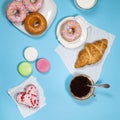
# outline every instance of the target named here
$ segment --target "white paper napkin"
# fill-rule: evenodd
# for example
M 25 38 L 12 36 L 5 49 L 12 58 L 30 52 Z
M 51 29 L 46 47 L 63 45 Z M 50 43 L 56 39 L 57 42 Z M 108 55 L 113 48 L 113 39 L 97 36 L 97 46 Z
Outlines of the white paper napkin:
M 73 76 L 80 74 L 86 74 L 90 76 L 94 81 L 95 82 L 97 82 L 99 79 L 102 69 L 103 64 L 108 54 L 109 53 L 112 46 L 113 42 L 115 38 L 115 36 L 107 32 L 92 25 L 88 23 L 89 27 L 88 28 L 88 35 L 86 43 L 87 42 L 92 42 L 96 40 L 99 40 L 104 38 L 108 39 L 108 46 L 106 50 L 102 59 L 97 63 L 93 65 L 88 65 L 82 68 L 76 69 L 74 68 L 74 64 L 78 56 L 79 51 L 82 49 L 83 49 L 84 45 L 80 47 L 73 49 L 66 48 L 61 45 L 58 46 L 55 50 L 61 58 L 65 65 L 69 71 Z
M 20 112 L 24 118 L 29 116 L 33 114 L 43 107 L 45 105 L 46 105 L 45 99 L 42 87 L 38 84 L 35 77 L 32 76 L 30 77 L 25 81 L 19 85 L 15 87 L 8 90 L 9 95 L 10 95 L 16 104 Z M 30 108 L 27 107 L 21 104 L 19 104 L 17 103 L 15 97 L 16 99 L 16 94 L 20 92 L 24 92 L 25 87 L 30 84 L 33 84 L 37 87 L 39 96 L 39 108 L 34 109 Z

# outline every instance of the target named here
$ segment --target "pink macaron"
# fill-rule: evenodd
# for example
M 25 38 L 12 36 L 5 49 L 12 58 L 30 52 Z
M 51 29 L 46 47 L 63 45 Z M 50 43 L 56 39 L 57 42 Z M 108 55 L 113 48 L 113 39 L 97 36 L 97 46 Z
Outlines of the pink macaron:
M 42 58 L 38 59 L 36 63 L 36 67 L 38 71 L 44 73 L 49 71 L 50 67 L 50 62 L 45 58 Z

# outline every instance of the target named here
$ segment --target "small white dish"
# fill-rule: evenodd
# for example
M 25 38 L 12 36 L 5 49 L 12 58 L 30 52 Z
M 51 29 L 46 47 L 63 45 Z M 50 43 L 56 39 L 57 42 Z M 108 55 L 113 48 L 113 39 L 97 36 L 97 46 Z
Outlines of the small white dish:
M 76 48 L 80 46 L 86 41 L 87 37 L 87 33 L 88 23 L 84 20 L 85 19 L 80 16 L 76 16 L 74 17 L 68 17 L 62 20 L 58 25 L 57 30 L 57 34 L 56 32 L 58 40 L 64 47 L 69 48 Z M 75 20 L 79 23 L 82 30 L 81 36 L 76 40 L 71 42 L 66 41 L 62 36 L 61 34 L 61 30 L 59 29 L 61 29 L 61 25 L 65 23 L 65 22 L 69 20 Z
M 42 8 L 41 7 L 40 11 L 37 12 L 41 13 L 46 19 L 47 23 L 47 30 L 49 28 L 55 17 L 57 12 L 57 8 L 55 3 L 54 0 L 44 0 L 44 4 Z M 40 36 L 43 34 L 37 35 L 32 35 L 28 33 L 25 29 L 24 24 L 13 24 L 14 26 L 24 33 L 30 36 Z

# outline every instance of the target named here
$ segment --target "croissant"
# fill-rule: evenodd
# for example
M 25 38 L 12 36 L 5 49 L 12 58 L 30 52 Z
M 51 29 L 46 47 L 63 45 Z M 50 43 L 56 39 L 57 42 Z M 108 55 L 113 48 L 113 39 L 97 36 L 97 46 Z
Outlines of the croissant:
M 85 66 L 88 65 L 97 63 L 102 57 L 107 47 L 108 41 L 107 39 L 101 39 L 103 40 L 99 40 L 92 43 L 87 43 L 84 48 L 84 49 L 79 52 L 78 57 L 74 65 L 75 68 L 80 68 Z

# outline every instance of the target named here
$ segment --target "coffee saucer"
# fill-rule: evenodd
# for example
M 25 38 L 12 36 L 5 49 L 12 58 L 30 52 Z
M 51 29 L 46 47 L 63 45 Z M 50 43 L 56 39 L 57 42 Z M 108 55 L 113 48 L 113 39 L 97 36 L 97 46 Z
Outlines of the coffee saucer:
M 80 16 L 77 16 L 73 17 L 68 17 L 62 20 L 58 25 L 56 34 L 57 34 L 58 41 L 65 47 L 68 48 L 76 48 L 80 46 L 85 42 L 87 38 L 87 34 L 88 32 L 87 31 L 88 25 L 84 18 L 83 18 Z M 70 42 L 64 39 L 61 34 L 61 26 L 67 21 L 69 20 L 76 20 L 80 25 L 82 31 L 80 37 L 74 41 L 72 41 Z

